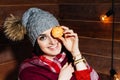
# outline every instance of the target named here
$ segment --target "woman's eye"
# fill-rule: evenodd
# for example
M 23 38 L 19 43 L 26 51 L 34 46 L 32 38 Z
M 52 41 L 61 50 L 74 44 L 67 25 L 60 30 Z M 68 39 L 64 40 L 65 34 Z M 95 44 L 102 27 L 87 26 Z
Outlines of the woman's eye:
M 47 39 L 47 36 L 45 34 L 41 34 L 39 38 L 39 40 L 41 40 L 42 41 Z

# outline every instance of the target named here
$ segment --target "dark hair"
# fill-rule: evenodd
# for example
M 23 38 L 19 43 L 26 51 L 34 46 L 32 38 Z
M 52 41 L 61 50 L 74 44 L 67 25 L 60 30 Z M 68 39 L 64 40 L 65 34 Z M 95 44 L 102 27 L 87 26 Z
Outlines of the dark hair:
M 33 49 L 33 53 L 38 56 L 39 56 L 44 54 L 42 50 L 40 48 L 36 39 Z
M 33 49 L 33 53 L 38 56 L 45 54 L 44 53 L 40 48 L 36 39 L 35 44 Z M 67 56 L 68 60 L 68 62 L 73 62 L 71 53 L 66 49 L 64 45 L 62 45 L 62 49 L 61 52 L 65 52 Z

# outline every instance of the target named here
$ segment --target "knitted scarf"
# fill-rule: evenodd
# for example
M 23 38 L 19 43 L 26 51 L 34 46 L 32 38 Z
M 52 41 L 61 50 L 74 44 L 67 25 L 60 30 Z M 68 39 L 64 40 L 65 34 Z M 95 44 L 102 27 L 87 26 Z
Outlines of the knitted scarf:
M 53 60 L 54 61 L 47 59 L 47 58 L 43 56 L 39 56 L 39 58 L 44 64 L 49 66 L 52 71 L 56 73 L 59 73 L 62 66 L 61 67 L 61 62 L 65 59 L 66 55 L 64 52 L 62 53 L 57 55 Z

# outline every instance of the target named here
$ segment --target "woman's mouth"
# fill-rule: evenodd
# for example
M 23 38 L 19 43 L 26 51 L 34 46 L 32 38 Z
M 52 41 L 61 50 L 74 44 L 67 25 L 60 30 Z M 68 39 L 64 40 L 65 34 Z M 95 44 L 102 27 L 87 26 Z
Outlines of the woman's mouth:
M 58 44 L 56 44 L 51 46 L 48 48 L 54 50 L 58 48 Z

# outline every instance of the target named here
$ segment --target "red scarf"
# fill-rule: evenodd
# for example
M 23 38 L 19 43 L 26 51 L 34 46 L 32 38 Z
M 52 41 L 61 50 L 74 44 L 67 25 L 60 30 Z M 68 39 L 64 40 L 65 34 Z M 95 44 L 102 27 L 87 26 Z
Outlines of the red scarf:
M 58 73 L 59 73 L 62 66 L 61 67 L 61 62 L 65 59 L 66 55 L 64 52 L 62 53 L 57 55 L 53 60 L 53 61 L 50 60 L 43 56 L 39 56 L 39 58 L 44 64 L 48 65 L 53 72 Z

